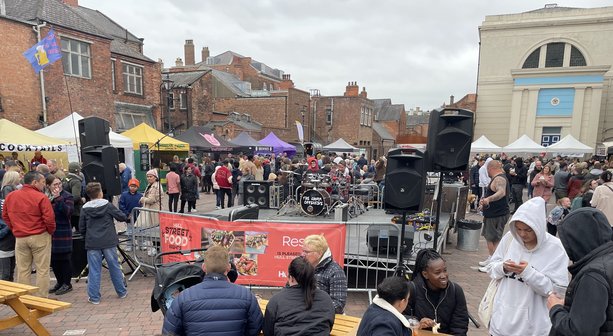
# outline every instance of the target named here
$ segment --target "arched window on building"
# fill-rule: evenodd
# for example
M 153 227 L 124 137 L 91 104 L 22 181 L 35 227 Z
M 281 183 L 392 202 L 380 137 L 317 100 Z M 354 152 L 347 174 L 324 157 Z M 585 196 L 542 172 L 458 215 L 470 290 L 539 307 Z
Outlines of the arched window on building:
M 579 49 L 569 43 L 559 42 L 552 42 L 539 47 L 535 50 L 526 58 L 522 67 L 523 69 L 538 68 L 562 67 L 566 64 L 571 67 L 578 66 L 586 66 L 587 64 L 586 59 Z M 542 58 L 541 56 L 541 52 L 545 53 Z

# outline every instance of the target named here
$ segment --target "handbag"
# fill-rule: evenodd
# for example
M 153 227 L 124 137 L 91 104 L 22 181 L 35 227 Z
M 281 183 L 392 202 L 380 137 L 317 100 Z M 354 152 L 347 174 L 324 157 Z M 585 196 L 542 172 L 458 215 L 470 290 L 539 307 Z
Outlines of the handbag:
M 492 279 L 489 284 L 483 297 L 480 302 L 478 309 L 478 315 L 482 322 L 488 326 L 488 328 L 492 316 L 493 310 L 494 301 L 498 288 L 501 283 L 503 278 L 498 279 Z M 502 259 L 504 259 L 512 242 L 512 235 L 510 241 L 507 246 L 504 254 Z

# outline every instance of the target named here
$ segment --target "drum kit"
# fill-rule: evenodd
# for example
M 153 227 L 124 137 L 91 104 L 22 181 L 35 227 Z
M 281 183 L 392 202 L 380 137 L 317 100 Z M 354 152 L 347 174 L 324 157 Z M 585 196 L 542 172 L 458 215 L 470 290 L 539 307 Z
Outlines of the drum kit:
M 355 217 L 363 213 L 368 209 L 364 206 L 365 200 L 361 197 L 356 197 L 349 179 L 339 174 L 332 175 L 319 173 L 307 172 L 302 174 L 289 170 L 281 170 L 280 172 L 288 176 L 289 195 L 281 205 L 277 213 L 278 215 L 297 214 L 301 214 L 311 217 L 323 215 L 327 216 L 331 214 L 336 206 L 342 204 L 349 204 L 349 216 Z M 301 176 L 301 182 L 297 184 L 297 176 Z

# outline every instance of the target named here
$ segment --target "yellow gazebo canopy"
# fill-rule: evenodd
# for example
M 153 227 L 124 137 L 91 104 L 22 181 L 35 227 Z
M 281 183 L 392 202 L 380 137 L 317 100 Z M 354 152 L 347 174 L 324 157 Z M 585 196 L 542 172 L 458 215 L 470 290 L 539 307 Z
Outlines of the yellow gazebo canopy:
M 145 123 L 142 123 L 120 134 L 133 140 L 133 150 L 139 150 L 141 144 L 147 144 L 151 150 L 158 150 L 158 146 L 153 147 L 159 141 L 159 151 L 189 151 L 189 144 L 175 139 L 156 130 Z

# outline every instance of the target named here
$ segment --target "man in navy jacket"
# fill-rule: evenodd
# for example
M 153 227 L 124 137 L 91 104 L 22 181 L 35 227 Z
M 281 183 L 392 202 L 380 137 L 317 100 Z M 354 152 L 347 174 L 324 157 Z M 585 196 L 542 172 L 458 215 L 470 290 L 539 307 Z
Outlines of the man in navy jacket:
M 162 332 L 163 335 L 200 335 L 206 332 L 207 335 L 241 336 L 246 335 L 255 336 L 260 333 L 263 323 L 263 316 L 257 300 L 250 290 L 242 286 L 231 283 L 226 275 L 231 268 L 229 261 L 228 251 L 220 246 L 213 246 L 205 252 L 203 269 L 206 273 L 203 282 L 181 292 L 171 305 L 165 316 Z

